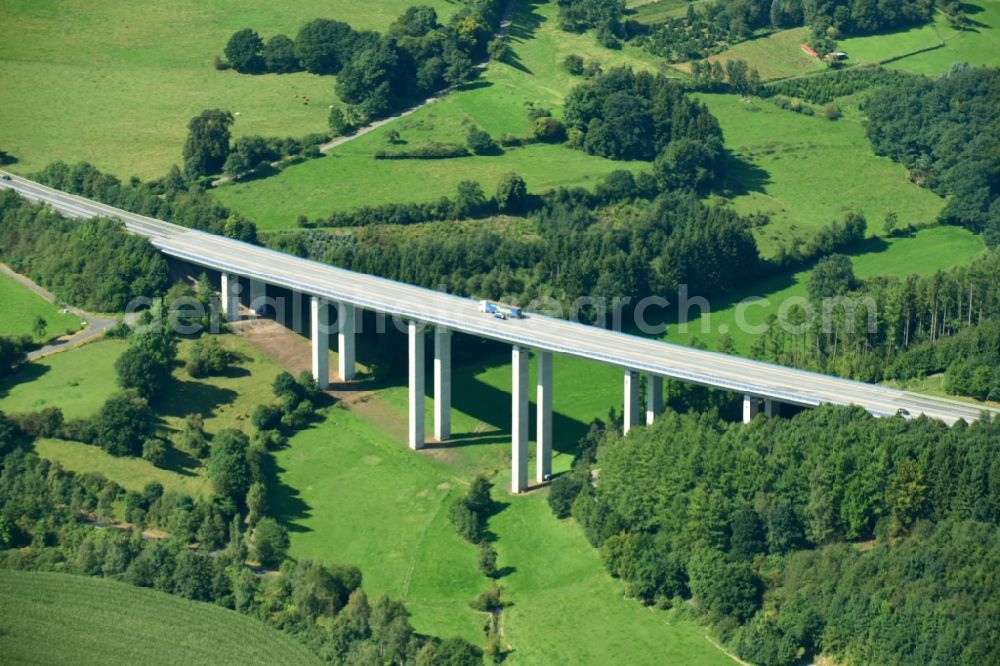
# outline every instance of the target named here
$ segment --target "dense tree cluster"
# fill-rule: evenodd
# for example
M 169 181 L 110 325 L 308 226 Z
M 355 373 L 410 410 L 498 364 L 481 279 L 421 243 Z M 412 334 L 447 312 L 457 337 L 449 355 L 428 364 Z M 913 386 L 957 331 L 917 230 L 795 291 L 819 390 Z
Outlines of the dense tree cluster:
M 0 258 L 15 270 L 28 276 L 51 291 L 62 300 L 87 310 L 98 312 L 121 312 L 134 297 L 154 297 L 163 293 L 170 282 L 165 261 L 147 240 L 127 233 L 121 222 L 98 218 L 82 221 L 70 220 L 41 206 L 29 202 L 10 189 L 0 192 Z
M 83 575 L 102 576 L 229 608 L 258 619 L 299 638 L 329 664 L 362 663 L 480 666 L 483 652 L 457 637 L 443 641 L 415 633 L 402 603 L 383 596 L 370 602 L 361 587 L 362 575 L 356 567 L 284 560 L 282 545 L 285 530 L 268 517 L 261 520 L 251 536 L 243 531 L 243 523 L 234 503 L 220 496 L 200 501 L 150 482 L 141 492 L 126 491 L 99 474 L 75 475 L 29 451 L 27 438 L 0 413 L 0 567 L 66 571 Z M 280 575 L 259 576 L 245 562 L 251 544 L 255 555 L 280 566 Z M 149 538 L 142 535 L 143 528 L 159 529 L 166 537 Z M 116 515 L 117 506 L 123 507 L 123 515 Z M 129 525 L 116 522 L 122 516 Z
M 916 344 L 897 356 L 886 371 L 886 376 L 903 380 L 925 377 L 937 373 L 945 372 L 945 389 L 952 394 L 968 396 L 981 400 L 1000 402 L 1000 317 L 992 317 L 961 329 L 953 335 Z
M 144 327 L 147 329 L 129 336 L 129 348 L 115 361 L 115 368 L 119 384 L 123 389 L 134 390 L 140 395 L 148 400 L 152 400 L 164 390 L 171 379 L 174 364 L 177 354 L 176 341 L 171 331 L 162 327 Z
M 1000 316 L 1000 294 L 994 285 L 1000 270 L 1000 254 L 995 249 L 961 267 L 929 276 L 912 275 L 906 278 L 875 277 L 845 291 L 828 285 L 844 284 L 844 280 L 830 279 L 829 275 L 818 281 L 827 284 L 825 288 L 817 288 L 809 312 L 797 306 L 789 309 L 786 327 L 776 320 L 770 320 L 769 330 L 755 341 L 750 354 L 762 359 L 869 381 L 891 378 L 906 380 L 945 370 L 956 363 L 965 362 L 969 372 L 978 373 L 976 383 L 989 380 L 978 368 L 989 364 L 990 327 L 967 333 L 953 342 L 948 337 Z M 957 365 L 952 377 L 960 377 L 964 371 Z M 967 385 L 968 381 L 959 381 L 954 386 Z
M 346 114 L 337 114 L 335 133 L 385 115 L 409 102 L 462 82 L 470 76 L 475 62 L 484 58 L 505 3 L 501 0 L 463 0 L 462 6 L 445 25 L 441 24 L 434 9 L 426 6 L 411 7 L 391 25 L 386 35 L 354 30 L 349 24 L 329 19 L 316 19 L 303 25 L 293 41 L 285 35 L 275 35 L 266 44 L 254 30 L 247 28 L 234 33 L 226 48 L 226 57 L 237 71 L 252 73 L 264 71 L 285 72 L 302 68 L 312 73 L 337 75 L 336 93 L 348 106 Z
M 838 98 L 885 86 L 896 85 L 913 78 L 912 74 L 875 66 L 841 70 L 832 70 L 819 75 L 804 77 L 791 78 L 767 84 L 767 93 L 799 98 L 817 104 L 827 104 Z
M 639 196 L 639 185 L 629 172 L 619 172 L 615 178 L 609 178 L 597 194 L 567 189 L 553 194 L 535 218 L 537 233 L 527 238 L 503 235 L 487 229 L 465 234 L 400 236 L 396 231 L 368 226 L 347 237 L 318 233 L 273 235 L 267 242 L 276 249 L 360 271 L 433 288 L 444 287 L 451 293 L 527 303 L 535 298 L 551 298 L 567 305 L 581 296 L 606 297 L 610 309 L 614 298 L 640 299 L 647 295 L 674 294 L 681 283 L 688 283 L 691 294 L 707 294 L 732 289 L 764 271 L 748 221 L 730 210 L 701 203 L 694 194 L 668 193 L 614 225 L 604 223 L 600 215 L 589 209 L 597 197 Z
M 705 106 L 688 98 L 681 85 L 662 76 L 643 72 L 637 73 L 625 68 L 616 68 L 575 87 L 567 97 L 564 110 L 564 121 L 569 128 L 571 142 L 589 153 L 615 159 L 658 160 L 657 173 L 665 188 L 700 186 L 710 181 L 719 167 L 723 150 L 722 133 L 718 123 Z
M 868 97 L 863 107 L 868 116 L 868 135 L 877 154 L 889 156 L 909 167 L 912 180 L 951 197 L 941 215 L 942 221 L 983 233 L 988 245 L 1000 244 L 1000 141 L 1000 115 L 996 112 L 1000 101 L 1000 68 L 970 68 L 959 65 L 941 79 L 909 78 L 881 88 Z
M 929 21 L 933 13 L 934 0 L 715 0 L 707 3 L 689 4 L 685 17 L 668 18 L 653 28 L 645 39 L 646 46 L 654 54 L 665 58 L 672 63 L 703 58 L 748 38 L 757 30 L 807 26 L 812 30 L 811 44 L 822 56 L 835 50 L 835 40 L 841 36 L 871 34 Z
M 191 181 L 175 166 L 161 179 L 144 183 L 133 177 L 126 184 L 113 175 L 103 173 L 88 163 L 82 162 L 72 166 L 58 160 L 33 176 L 34 179 L 51 187 L 86 197 L 139 214 L 253 243 L 257 240 L 255 225 L 241 216 L 228 210 L 196 183 Z
M 667 413 L 652 426 L 623 437 L 612 427 L 598 441 L 596 461 L 583 454 L 560 491 L 562 508 L 572 499 L 572 511 L 611 573 L 624 581 L 628 594 L 648 603 L 671 604 L 690 596 L 743 658 L 762 664 L 792 664 L 819 654 L 876 663 L 922 664 L 943 653 L 962 663 L 995 662 L 997 646 L 989 637 L 991 617 L 1000 602 L 995 584 L 967 586 L 962 581 L 994 576 L 1000 504 L 1000 460 L 995 449 L 1000 422 L 948 427 L 933 420 L 876 419 L 859 408 L 825 407 L 786 419 L 759 419 L 749 426 L 723 424 L 712 415 Z M 875 539 L 879 545 L 865 553 L 849 543 Z
M 626 10 L 626 3 L 622 0 L 558 0 L 559 12 L 558 18 L 560 29 L 571 32 L 582 32 L 588 29 L 596 29 L 598 41 L 603 45 L 609 48 L 617 48 L 619 37 L 627 37 L 627 32 L 622 20 Z

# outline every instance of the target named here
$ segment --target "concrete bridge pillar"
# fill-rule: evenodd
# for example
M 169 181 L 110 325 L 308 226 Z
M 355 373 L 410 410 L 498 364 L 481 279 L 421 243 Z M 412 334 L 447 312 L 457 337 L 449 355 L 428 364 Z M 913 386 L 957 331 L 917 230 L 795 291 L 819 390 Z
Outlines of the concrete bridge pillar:
M 745 393 L 743 400 L 743 423 L 750 423 L 759 411 L 759 403 L 757 397 Z
M 408 382 L 409 394 L 409 418 L 408 433 L 409 447 L 414 450 L 423 449 L 425 442 L 424 407 L 425 379 L 425 344 L 423 324 L 415 321 L 409 321 L 408 326 L 408 336 L 409 378 Z
M 646 421 L 647 425 L 652 425 L 658 415 L 662 413 L 663 405 L 663 377 L 655 375 L 647 375 L 647 400 Z
M 626 435 L 633 427 L 640 425 L 640 403 L 639 399 L 640 389 L 640 377 L 637 371 L 626 369 L 624 375 L 624 408 L 623 431 Z
M 527 458 L 529 402 L 528 397 L 529 355 L 528 350 L 515 345 L 512 349 L 512 467 L 511 471 L 512 479 L 512 492 L 516 494 L 527 489 L 528 477 L 528 462 Z
M 356 365 L 356 306 L 344 303 L 338 303 L 338 375 L 342 381 L 349 381 L 355 377 Z
M 267 300 L 266 283 L 262 281 L 250 278 L 249 283 L 250 290 L 249 297 L 249 307 L 255 315 L 261 315 L 267 304 Z
M 548 351 L 538 351 L 537 356 L 537 375 L 536 398 L 537 421 L 536 428 L 536 482 L 543 483 L 551 477 L 552 467 L 552 353 Z
M 223 272 L 221 275 L 221 284 L 220 293 L 222 314 L 225 320 L 230 321 L 237 319 L 239 314 L 239 298 L 240 288 L 238 276 L 234 274 Z
M 434 418 L 435 438 L 439 441 L 447 441 L 451 436 L 451 331 L 447 327 L 436 326 L 434 337 Z
M 319 297 L 314 296 L 310 298 L 311 315 L 310 320 L 312 351 L 312 373 L 320 388 L 325 390 L 329 385 L 329 309 L 326 300 Z

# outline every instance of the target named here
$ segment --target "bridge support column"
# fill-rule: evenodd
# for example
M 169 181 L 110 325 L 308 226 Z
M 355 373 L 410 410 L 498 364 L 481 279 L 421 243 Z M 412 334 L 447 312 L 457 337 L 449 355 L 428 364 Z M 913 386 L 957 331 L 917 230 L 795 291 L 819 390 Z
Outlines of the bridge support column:
M 647 400 L 646 421 L 647 425 L 652 425 L 658 415 L 662 413 L 663 393 L 663 377 L 655 375 L 647 375 Z
M 743 400 L 743 423 L 750 423 L 759 411 L 759 402 L 757 397 L 745 393 Z
M 267 296 L 266 293 L 266 283 L 255 279 L 250 279 L 249 284 L 250 289 L 249 298 L 249 307 L 254 314 L 259 316 L 265 308 Z
M 640 389 L 640 381 L 639 372 L 632 370 L 626 370 L 624 374 L 624 410 L 623 431 L 626 435 L 633 427 L 640 425 L 640 403 L 639 399 Z
M 356 311 L 355 306 L 344 303 L 338 303 L 338 376 L 343 381 L 349 381 L 355 377 L 356 357 L 355 335 L 356 331 Z
M 409 377 L 408 383 L 409 391 L 409 418 L 408 433 L 409 447 L 414 450 L 423 449 L 425 442 L 424 407 L 425 379 L 425 343 L 423 326 L 420 322 L 410 321 L 408 325 Z
M 312 373 L 320 388 L 325 390 L 329 385 L 329 310 L 327 302 L 322 298 L 313 296 L 310 300 L 311 313 L 310 322 L 312 349 Z
M 780 403 L 770 399 L 764 399 L 764 412 L 765 416 L 769 418 L 778 415 Z
M 512 478 L 511 491 L 516 494 L 527 489 L 528 475 L 528 422 L 529 410 L 528 395 L 529 351 L 514 345 L 512 351 L 512 466 L 511 472 Z
M 536 404 L 537 415 L 536 434 L 536 482 L 543 483 L 551 477 L 552 469 L 552 353 L 548 351 L 538 351 L 537 356 L 537 369 Z
M 434 337 L 434 418 L 435 438 L 439 441 L 447 441 L 451 436 L 451 330 L 442 326 L 436 326 Z
M 223 272 L 221 275 L 221 285 L 220 290 L 221 306 L 223 317 L 228 321 L 235 320 L 239 314 L 239 295 L 240 287 L 237 275 Z

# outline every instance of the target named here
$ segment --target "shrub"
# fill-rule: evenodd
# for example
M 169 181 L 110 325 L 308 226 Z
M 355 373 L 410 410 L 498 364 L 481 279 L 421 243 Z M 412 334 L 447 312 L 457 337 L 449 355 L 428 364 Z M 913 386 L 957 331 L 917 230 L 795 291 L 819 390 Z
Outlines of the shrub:
M 571 74 L 579 76 L 583 74 L 584 70 L 584 61 L 582 57 L 576 54 L 571 54 L 566 56 L 563 62 L 564 68 Z
M 263 517 L 257 523 L 253 536 L 254 554 L 257 561 L 263 566 L 274 569 L 280 566 L 286 555 L 289 544 L 289 537 L 286 529 L 271 517 Z
M 560 142 L 566 139 L 566 134 L 564 126 L 556 119 L 550 116 L 536 118 L 533 128 L 533 133 L 536 139 L 545 142 Z
M 144 441 L 142 452 L 142 457 L 155 466 L 161 468 L 165 466 L 167 461 L 167 447 L 164 441 L 158 438 L 151 438 Z
M 444 159 L 466 157 L 471 154 L 466 147 L 455 144 L 432 142 L 424 146 L 408 151 L 377 151 L 372 155 L 376 159 Z
M 473 127 L 468 131 L 467 142 L 468 148 L 474 153 L 478 155 L 486 155 L 496 153 L 498 146 L 490 134 L 477 127 Z

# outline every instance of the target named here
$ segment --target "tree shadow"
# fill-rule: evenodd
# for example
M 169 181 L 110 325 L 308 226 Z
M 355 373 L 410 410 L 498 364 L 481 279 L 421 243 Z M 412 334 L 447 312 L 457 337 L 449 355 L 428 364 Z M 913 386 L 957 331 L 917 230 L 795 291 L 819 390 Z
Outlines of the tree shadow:
M 538 29 L 546 19 L 541 14 L 537 12 L 537 8 L 545 3 L 538 0 L 530 2 L 519 2 L 515 8 L 512 18 L 512 22 L 508 34 L 509 38 L 524 42 L 533 39 Z
M 753 192 L 764 193 L 766 186 L 772 182 L 769 172 L 727 149 L 724 154 L 723 161 L 723 177 L 722 182 L 713 192 L 729 198 L 749 194 Z
M 281 479 L 281 474 L 287 470 L 279 465 L 274 455 L 264 457 L 264 475 L 267 480 L 266 484 L 267 494 L 267 505 L 271 514 L 291 532 L 303 533 L 313 531 L 310 529 L 300 522 L 311 517 L 311 508 L 302 498 L 298 489 L 287 484 Z M 285 444 L 283 448 L 290 445 Z
M 178 449 L 172 444 L 167 447 L 166 460 L 165 465 L 161 468 L 176 473 L 182 476 L 191 477 L 197 476 L 197 469 L 202 465 L 201 461 Z
M 533 71 L 524 64 L 520 57 L 514 49 L 510 48 L 508 52 L 501 62 L 502 62 L 517 70 L 529 75 L 533 75 Z
M 7 397 L 11 389 L 22 383 L 27 383 L 35 380 L 43 376 L 51 370 L 49 366 L 40 364 L 35 362 L 26 362 L 20 366 L 10 375 L 0 380 L 0 399 Z
M 190 414 L 198 414 L 204 418 L 209 418 L 218 407 L 234 402 L 238 395 L 236 391 L 215 386 L 205 382 L 181 380 L 173 378 L 165 393 L 170 399 L 160 399 L 156 401 L 156 412 L 162 416 L 182 418 Z
M 495 430 L 484 433 L 462 433 L 453 435 L 452 439 L 458 443 L 453 446 L 489 443 L 506 443 L 511 441 L 512 402 L 510 393 L 485 383 L 476 376 L 498 366 L 509 366 L 509 352 L 493 351 L 487 347 L 476 359 L 453 365 L 453 407 L 480 422 L 494 426 Z M 589 425 L 553 410 L 552 418 L 553 432 L 553 450 L 562 453 L 573 454 L 579 441 L 586 433 Z M 529 399 L 529 423 L 534 425 L 537 413 L 535 402 Z M 462 344 L 461 338 L 467 337 L 456 333 L 454 341 L 456 347 Z M 529 433 L 534 434 L 533 425 L 529 429 Z
M 223 372 L 213 375 L 214 377 L 218 377 L 230 379 L 236 379 L 250 376 L 251 372 L 247 369 L 241 366 L 235 365 L 229 365 Z

